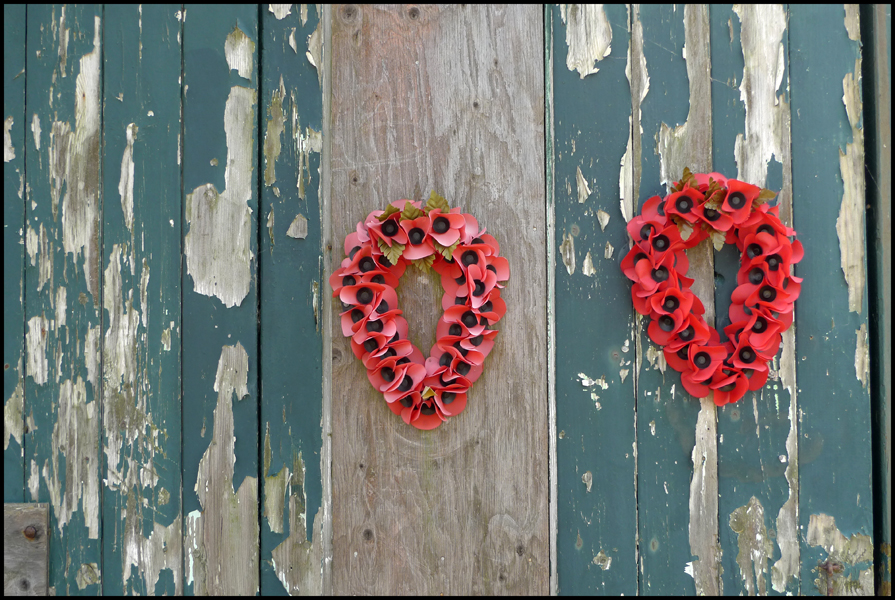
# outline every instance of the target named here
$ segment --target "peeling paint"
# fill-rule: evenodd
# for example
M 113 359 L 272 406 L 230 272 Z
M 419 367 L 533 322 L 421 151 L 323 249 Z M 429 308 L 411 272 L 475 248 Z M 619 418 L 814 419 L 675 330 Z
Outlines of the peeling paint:
M 6 399 L 4 406 L 4 452 L 9 448 L 9 442 L 11 437 L 16 440 L 20 448 L 24 448 L 23 444 L 24 428 L 24 398 L 22 368 L 22 359 L 20 355 L 18 363 L 17 370 L 19 376 L 17 384 L 10 397 Z
M 667 364 L 665 359 L 664 352 L 660 350 L 652 344 L 650 344 L 647 350 L 646 355 L 648 361 L 653 369 L 659 371 L 664 374 Z
M 844 7 L 845 12 L 844 23 L 849 39 L 855 41 L 860 41 L 859 10 L 859 4 L 845 4 Z
M 234 450 L 235 440 L 232 403 L 247 396 L 248 356 L 242 345 L 238 343 L 234 346 L 223 346 L 213 388 L 218 393 L 214 419 L 212 439 L 199 464 L 195 490 L 203 511 L 189 513 L 184 541 L 187 569 L 187 584 L 193 583 L 195 595 L 255 595 L 259 589 L 258 573 L 259 547 L 257 477 L 246 477 L 235 493 L 233 487 L 235 457 Z
M 612 561 L 612 558 L 606 555 L 602 548 L 599 553 L 593 558 L 593 563 L 601 567 L 605 571 L 610 569 Z
M 696 427 L 695 444 L 692 451 L 693 474 L 690 484 L 689 509 L 689 532 L 690 554 L 699 558 L 692 561 L 693 576 L 697 595 L 711 595 L 716 596 L 722 594 L 722 581 L 720 575 L 721 552 L 718 536 L 718 470 L 716 406 L 711 398 L 701 398 Z
M 560 5 L 561 18 L 566 25 L 566 43 L 568 48 L 566 60 L 567 67 L 571 71 L 578 70 L 581 79 L 600 70 L 595 65 L 611 53 L 612 29 L 602 5 L 591 5 L 571 4 L 569 5 Z
M 578 203 L 584 203 L 591 193 L 591 191 L 581 171 L 580 166 L 577 166 L 577 173 L 576 177 L 577 183 Z
M 612 257 L 614 252 L 614 248 L 610 242 L 606 242 L 604 249 L 604 258 L 607 259 L 611 259 Z
M 249 80 L 251 79 L 253 67 L 253 60 L 255 49 L 255 43 L 237 26 L 233 30 L 226 38 L 225 47 L 225 56 L 230 70 L 236 70 L 239 76 Z
M 619 190 L 620 198 L 620 212 L 627 223 L 633 217 L 638 202 L 641 167 L 641 137 L 643 132 L 640 107 L 649 90 L 649 78 L 645 55 L 643 51 L 643 30 L 639 15 L 639 5 L 631 5 L 627 8 L 631 31 L 625 72 L 631 89 L 632 111 L 629 117 L 629 135 L 625 151 L 620 162 Z M 636 122 L 636 131 L 633 127 Z
M 585 276 L 592 277 L 596 274 L 596 270 L 594 268 L 592 260 L 591 254 L 588 250 L 582 266 L 582 272 Z
M 564 230 L 563 235 L 563 241 L 559 248 L 563 263 L 565 266 L 569 275 L 573 275 L 575 271 L 575 262 L 574 239 L 572 235 L 568 234 Z
M 824 514 L 810 514 L 806 542 L 809 547 L 822 547 L 828 554 L 827 558 L 814 569 L 818 576 L 814 583 L 821 594 L 832 595 L 874 595 L 872 566 L 873 556 L 873 546 L 870 536 L 856 533 L 847 539 L 836 526 L 834 517 Z M 856 579 L 849 575 L 844 574 L 844 566 L 858 566 L 863 563 L 869 566 L 865 569 L 860 570 Z
M 318 82 L 322 87 L 322 69 L 324 48 L 323 45 L 323 19 L 320 19 L 317 27 L 312 34 L 308 37 L 307 44 L 308 49 L 306 53 L 306 58 L 317 71 L 318 75 Z
M 48 364 L 46 355 L 47 345 L 47 339 L 52 323 L 42 316 L 35 316 L 28 321 L 28 331 L 26 335 L 26 347 L 27 353 L 26 374 L 31 376 L 36 384 L 41 385 L 47 383 L 48 373 Z
M 41 142 L 41 130 L 40 119 L 38 115 L 34 112 L 32 119 L 31 129 L 33 137 L 36 151 L 39 151 Z
M 265 134 L 263 151 L 265 160 L 264 183 L 269 186 L 276 182 L 275 166 L 281 151 L 281 138 L 284 130 L 286 114 L 283 109 L 283 103 L 286 94 L 283 77 L 281 74 L 279 88 L 273 91 L 268 110 L 269 119 L 267 123 L 267 130 Z
M 586 487 L 586 492 L 590 492 L 592 487 L 593 479 L 592 473 L 590 471 L 586 471 L 582 476 L 581 480 Z
M 99 369 L 99 358 L 100 354 L 99 350 L 100 346 L 101 330 L 99 324 L 95 327 L 88 329 L 86 338 L 84 342 L 84 356 L 85 366 L 88 376 L 88 380 L 95 389 L 97 389 Z
M 219 194 L 212 183 L 200 186 L 187 195 L 185 214 L 189 227 L 184 243 L 187 271 L 193 278 L 194 292 L 219 298 L 227 308 L 239 305 L 248 293 L 252 275 L 250 262 L 254 256 L 250 248 L 251 238 L 251 210 L 248 203 L 252 196 L 253 109 L 256 99 L 256 91 L 234 85 L 226 101 L 224 124 L 228 147 L 225 174 L 225 190 Z
M 30 465 L 30 475 L 28 479 L 28 487 L 32 502 L 39 502 L 39 485 L 40 477 L 38 465 L 33 458 Z
M 56 327 L 58 332 L 61 327 L 66 326 L 67 304 L 67 292 L 65 286 L 59 286 L 57 289 L 55 301 Z
M 118 190 L 121 200 L 121 204 L 124 215 L 125 224 L 129 232 L 133 232 L 133 211 L 134 197 L 133 198 L 134 176 L 133 146 L 138 127 L 133 123 L 129 123 L 126 128 L 126 146 L 123 152 Z
M 578 377 L 582 386 L 587 387 L 599 386 L 602 389 L 608 389 L 608 384 L 605 379 L 605 376 L 602 376 L 598 379 L 593 379 L 583 373 L 579 373 Z
M 610 219 L 610 215 L 606 212 L 601 209 L 597 211 L 597 218 L 601 228 L 601 231 L 605 231 L 605 229 L 608 224 Z
M 748 595 L 767 595 L 765 575 L 768 569 L 767 564 L 773 553 L 773 545 L 768 536 L 764 521 L 764 509 L 759 500 L 753 496 L 747 504 L 734 510 L 730 516 L 729 523 L 731 528 L 737 535 L 738 548 L 737 563 Z
M 264 447 L 264 466 L 263 470 L 265 474 L 264 487 L 264 516 L 272 533 L 283 534 L 283 518 L 287 489 L 291 476 L 288 467 L 283 466 L 276 475 L 267 475 L 270 469 L 271 452 L 269 422 L 266 428 Z
M 291 14 L 291 4 L 269 4 L 269 11 L 274 15 L 277 20 L 282 20 L 286 17 Z
M 857 340 L 855 356 L 855 363 L 856 377 L 862 383 L 862 387 L 867 388 L 870 372 L 870 367 L 869 344 L 867 327 L 866 323 L 861 325 L 860 329 L 856 330 Z
M 83 563 L 80 567 L 76 575 L 76 580 L 79 590 L 84 590 L 89 585 L 95 585 L 100 583 L 100 571 L 97 563 Z
M 4 162 L 9 162 L 15 159 L 15 150 L 12 144 L 11 135 L 11 130 L 14 123 L 13 116 L 8 116 L 4 122 Z
M 288 38 L 288 42 L 289 46 L 293 49 L 294 53 L 297 54 L 297 43 L 295 38 L 296 28 L 291 28 L 291 30 Z
M 865 239 L 864 208 L 864 148 L 863 129 L 859 127 L 862 115 L 861 91 L 860 87 L 861 59 L 856 59 L 854 72 L 846 74 L 843 80 L 843 100 L 852 132 L 853 142 L 847 143 L 845 152 L 839 151 L 840 170 L 843 183 L 843 195 L 836 227 L 840 249 L 841 267 L 848 286 L 848 297 L 849 311 L 861 314 L 865 281 L 864 252 Z

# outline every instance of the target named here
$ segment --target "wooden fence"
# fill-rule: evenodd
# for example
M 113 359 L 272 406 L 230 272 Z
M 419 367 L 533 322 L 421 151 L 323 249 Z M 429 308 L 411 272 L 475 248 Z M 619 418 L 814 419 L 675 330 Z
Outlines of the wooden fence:
M 4 6 L 4 501 L 48 504 L 48 573 L 34 575 L 57 594 L 812 594 L 889 592 L 891 344 L 890 6 L 750 5 L 369 6 L 365 5 Z M 684 169 L 720 172 L 780 191 L 776 203 L 805 246 L 802 295 L 765 387 L 724 408 L 690 397 L 647 334 L 618 263 L 631 246 L 625 227 L 645 199 L 663 191 Z M 327 279 L 343 258 L 343 238 L 371 211 L 399 198 L 426 198 L 433 189 L 478 218 L 512 263 L 500 333 L 464 413 L 431 432 L 408 427 L 388 409 L 343 336 Z M 725 325 L 739 257 L 732 245 L 717 251 L 707 242 L 689 252 L 696 291 L 719 330 Z M 416 347 L 431 348 L 442 297 L 435 278 L 414 270 L 403 277 L 399 295 Z M 5 570 L 5 593 L 35 592 L 22 584 Z M 22 533 L 9 521 L 5 539 Z

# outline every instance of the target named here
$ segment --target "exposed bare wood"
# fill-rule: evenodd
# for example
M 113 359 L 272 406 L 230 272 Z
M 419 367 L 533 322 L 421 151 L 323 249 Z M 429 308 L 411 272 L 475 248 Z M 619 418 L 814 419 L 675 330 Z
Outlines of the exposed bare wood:
M 43 596 L 48 594 L 48 504 L 4 504 L 4 596 Z

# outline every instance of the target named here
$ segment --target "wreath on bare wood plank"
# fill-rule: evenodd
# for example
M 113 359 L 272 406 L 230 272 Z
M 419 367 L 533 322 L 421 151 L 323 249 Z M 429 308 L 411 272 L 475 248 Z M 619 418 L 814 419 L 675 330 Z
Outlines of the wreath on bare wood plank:
M 775 196 L 774 192 L 717 173 L 693 174 L 685 168 L 683 175 L 665 198 L 654 196 L 645 202 L 641 212 L 626 226 L 634 244 L 621 263 L 621 270 L 633 282 L 632 295 L 635 310 L 652 318 L 647 331 L 652 341 L 661 346 L 667 363 L 680 373 L 684 387 L 693 396 L 703 398 L 712 393 L 715 404 L 719 406 L 739 400 L 748 390 L 755 391 L 764 386 L 769 373 L 768 362 L 777 354 L 784 332 L 792 325 L 795 299 L 799 296 L 801 279 L 793 275 L 791 267 L 803 258 L 803 246 L 798 240 L 790 240 L 796 232 L 782 223 L 777 208 L 765 203 Z M 741 252 L 741 265 L 737 274 L 738 287 L 732 293 L 729 314 L 731 324 L 723 329 L 729 340 L 722 342 L 719 333 L 705 322 L 703 305 L 690 288 L 694 280 L 686 277 L 689 264 L 685 250 L 710 237 L 716 249 L 733 242 Z
M 350 338 L 353 352 L 364 364 L 370 384 L 383 394 L 390 409 L 407 423 L 419 429 L 434 429 L 447 419 L 462 412 L 466 407 L 468 390 L 482 373 L 484 359 L 492 349 L 497 331 L 491 328 L 505 315 L 506 306 L 500 295 L 501 283 L 509 280 L 509 262 L 499 255 L 498 241 L 481 229 L 473 216 L 450 207 L 445 199 L 433 192 L 426 204 L 404 199 L 392 202 L 385 209 L 371 212 L 344 241 L 346 257 L 328 281 L 342 303 L 341 324 L 343 335 Z M 408 324 L 398 306 L 396 289 L 409 263 L 424 271 L 433 269 L 441 276 L 443 313 L 436 327 L 436 342 L 427 358 L 408 340 Z

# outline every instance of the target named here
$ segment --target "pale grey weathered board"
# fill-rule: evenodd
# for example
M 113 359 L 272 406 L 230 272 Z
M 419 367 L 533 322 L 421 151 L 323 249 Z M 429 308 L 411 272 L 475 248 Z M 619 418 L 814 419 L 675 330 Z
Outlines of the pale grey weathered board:
M 34 596 L 47 595 L 48 559 L 48 504 L 11 504 L 4 504 L 4 596 Z
M 427 196 L 432 188 L 473 216 L 501 243 L 501 253 L 511 260 L 511 278 L 503 294 L 508 310 L 483 375 L 473 386 L 467 410 L 430 433 L 413 429 L 389 411 L 381 394 L 372 389 L 338 326 L 339 301 L 333 300 L 332 400 L 333 446 L 333 593 L 428 594 L 498 593 L 543 594 L 548 592 L 547 411 L 545 286 L 544 95 L 541 10 L 534 6 L 503 8 L 478 6 L 378 8 L 346 5 L 333 7 L 332 270 L 343 259 L 342 241 L 369 212 L 400 198 Z M 412 267 L 403 278 L 398 297 L 411 327 L 410 339 L 427 353 L 434 339 L 434 326 L 441 312 L 441 286 L 435 277 L 420 276 Z

